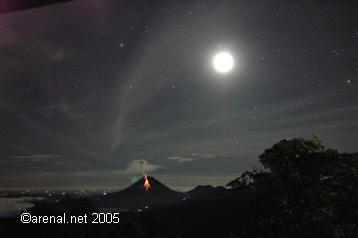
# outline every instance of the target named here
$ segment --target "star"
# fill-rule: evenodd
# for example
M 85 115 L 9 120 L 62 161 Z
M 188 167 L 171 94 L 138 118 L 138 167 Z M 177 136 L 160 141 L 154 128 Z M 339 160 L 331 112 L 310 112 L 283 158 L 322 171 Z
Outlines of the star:
M 149 25 L 145 25 L 144 28 L 145 28 L 145 32 L 148 33 L 149 31 Z
M 335 55 L 336 56 L 340 55 L 339 54 L 338 49 L 331 49 L 331 54 Z

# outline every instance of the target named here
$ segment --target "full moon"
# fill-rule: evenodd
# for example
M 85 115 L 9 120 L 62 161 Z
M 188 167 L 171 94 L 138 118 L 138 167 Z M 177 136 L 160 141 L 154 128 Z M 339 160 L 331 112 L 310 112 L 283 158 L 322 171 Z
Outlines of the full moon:
M 220 52 L 215 55 L 214 55 L 212 63 L 215 70 L 220 73 L 226 73 L 230 72 L 233 68 L 234 66 L 234 59 L 233 57 L 230 53 L 226 52 Z

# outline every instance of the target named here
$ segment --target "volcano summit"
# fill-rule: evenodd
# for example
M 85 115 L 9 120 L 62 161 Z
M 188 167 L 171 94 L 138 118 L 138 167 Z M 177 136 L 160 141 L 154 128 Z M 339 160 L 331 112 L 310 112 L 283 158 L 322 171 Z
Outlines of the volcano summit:
M 103 208 L 112 208 L 135 209 L 149 207 L 159 207 L 169 205 L 181 200 L 184 195 L 183 193 L 177 192 L 171 189 L 153 177 L 147 175 L 147 177 L 143 177 L 133 184 L 123 190 L 116 192 L 108 194 L 99 198 L 99 206 Z M 148 191 L 144 186 L 147 178 L 150 185 L 150 189 Z

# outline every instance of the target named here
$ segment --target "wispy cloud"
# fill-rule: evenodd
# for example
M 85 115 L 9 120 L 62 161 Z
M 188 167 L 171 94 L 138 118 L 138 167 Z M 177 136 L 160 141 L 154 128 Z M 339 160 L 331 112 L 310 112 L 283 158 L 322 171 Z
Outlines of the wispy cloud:
M 133 174 L 134 173 L 142 173 L 144 169 L 145 172 L 152 172 L 163 168 L 163 166 L 156 164 L 152 164 L 148 162 L 145 160 L 132 160 L 128 165 L 124 171 L 123 169 L 123 173 Z
M 175 156 L 171 156 L 167 158 L 170 160 L 173 160 L 177 162 L 178 163 L 190 162 L 196 160 L 206 159 L 210 159 L 215 158 L 215 156 L 214 154 L 202 153 L 192 153 L 190 157 Z
M 15 159 L 12 161 L 21 162 L 25 161 L 38 162 L 47 161 L 52 159 L 61 157 L 61 155 L 51 154 L 32 154 L 30 155 L 16 155 L 10 156 Z
M 192 158 L 188 158 L 177 156 L 172 156 L 167 158 L 170 160 L 174 160 L 178 163 L 189 162 L 195 160 Z

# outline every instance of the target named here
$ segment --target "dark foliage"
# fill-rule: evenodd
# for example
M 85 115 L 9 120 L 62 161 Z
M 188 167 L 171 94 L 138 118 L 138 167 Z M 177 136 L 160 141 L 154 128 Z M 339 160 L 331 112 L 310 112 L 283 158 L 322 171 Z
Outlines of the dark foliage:
M 260 160 L 264 167 L 263 171 L 256 170 L 244 173 L 238 178 L 227 184 L 234 189 L 249 189 L 256 195 L 251 204 L 251 211 L 247 218 L 254 220 L 254 226 L 249 228 L 256 231 L 256 237 L 355 237 L 358 233 L 357 225 L 358 217 L 358 159 L 357 154 L 340 153 L 335 150 L 325 148 L 316 137 L 311 140 L 300 139 L 282 140 L 260 155 Z

